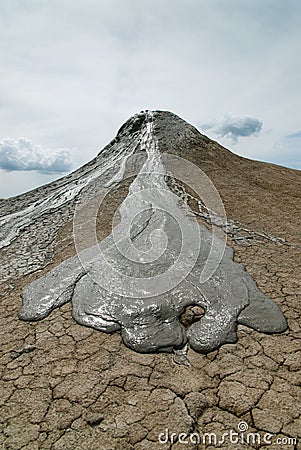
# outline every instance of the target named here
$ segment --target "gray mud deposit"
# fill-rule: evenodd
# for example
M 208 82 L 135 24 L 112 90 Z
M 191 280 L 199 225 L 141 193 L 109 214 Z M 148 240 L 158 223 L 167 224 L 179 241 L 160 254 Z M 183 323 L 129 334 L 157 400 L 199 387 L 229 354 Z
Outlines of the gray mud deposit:
M 138 352 L 170 351 L 184 347 L 187 342 L 198 352 L 210 352 L 225 343 L 233 343 L 237 341 L 236 332 L 237 324 L 243 324 L 264 333 L 277 333 L 285 331 L 287 327 L 286 321 L 279 307 L 259 290 L 251 276 L 244 270 L 243 266 L 233 261 L 233 251 L 218 239 L 212 240 L 212 233 L 204 226 L 196 222 L 188 206 L 170 191 L 166 183 L 166 171 L 163 165 L 154 133 L 154 118 L 151 112 L 143 115 L 145 119 L 144 133 L 141 140 L 141 147 L 147 154 L 147 160 L 131 185 L 128 195 L 119 208 L 121 220 L 109 236 L 99 243 L 83 250 L 25 288 L 22 293 L 23 305 L 18 316 L 24 320 L 39 320 L 44 318 L 55 308 L 72 301 L 74 319 L 80 324 L 110 333 L 119 330 L 126 345 Z M 199 305 L 206 311 L 202 318 L 185 329 L 178 319 L 188 305 Z M 213 244 L 217 260 L 211 257 L 210 264 L 215 265 L 213 274 L 205 282 L 202 278 Z M 124 169 L 121 165 L 112 182 L 120 181 Z

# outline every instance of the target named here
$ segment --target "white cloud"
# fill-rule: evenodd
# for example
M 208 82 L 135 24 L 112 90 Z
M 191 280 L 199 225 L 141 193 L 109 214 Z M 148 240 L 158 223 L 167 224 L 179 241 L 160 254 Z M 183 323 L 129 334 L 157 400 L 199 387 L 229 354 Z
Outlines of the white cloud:
M 254 135 L 258 135 L 262 131 L 263 122 L 256 118 L 246 116 L 242 117 L 230 115 L 226 115 L 219 121 L 207 124 L 202 124 L 200 127 L 204 130 L 212 130 L 218 137 L 222 138 L 226 137 L 231 139 L 233 143 L 237 143 L 240 137 L 249 137 Z
M 31 140 L 23 137 L 20 137 L 16 140 L 7 137 L 0 142 L 0 168 L 7 171 L 36 171 L 42 173 L 58 173 L 70 171 L 72 165 L 71 162 L 69 150 L 64 148 L 55 151 L 49 150 L 43 150 L 39 145 L 33 144 Z
M 288 135 L 285 137 L 292 139 L 301 139 L 301 130 L 296 132 L 295 132 Z

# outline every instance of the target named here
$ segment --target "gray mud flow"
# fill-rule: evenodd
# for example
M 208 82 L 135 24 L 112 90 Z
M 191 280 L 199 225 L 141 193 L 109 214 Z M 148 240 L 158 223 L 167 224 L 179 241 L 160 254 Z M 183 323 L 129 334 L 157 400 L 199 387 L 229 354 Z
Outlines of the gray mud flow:
M 19 313 L 20 319 L 31 321 L 43 319 L 55 308 L 71 300 L 74 319 L 80 324 L 108 333 L 120 330 L 124 343 L 133 350 L 144 353 L 161 351 L 168 352 L 183 348 L 188 342 L 194 350 L 205 353 L 216 349 L 223 344 L 236 342 L 237 324 L 242 324 L 265 333 L 278 333 L 286 330 L 287 323 L 279 307 L 261 292 L 252 278 L 241 265 L 233 262 L 233 250 L 218 239 L 212 240 L 212 233 L 203 225 L 196 222 L 190 209 L 169 188 L 166 182 L 167 172 L 161 160 L 161 155 L 156 135 L 156 113 L 146 111 L 136 115 L 125 125 L 130 126 L 137 141 L 123 157 L 115 158 L 109 169 L 114 168 L 111 179 L 106 181 L 106 187 L 123 180 L 128 157 L 138 150 L 146 155 L 143 165 L 130 187 L 127 196 L 119 208 L 120 222 L 104 240 L 81 251 L 26 287 L 22 293 L 23 305 Z M 185 328 L 178 319 L 188 305 L 198 305 L 205 310 L 204 315 L 196 322 Z M 213 244 L 217 250 L 222 250 L 213 275 L 205 282 L 199 281 Z

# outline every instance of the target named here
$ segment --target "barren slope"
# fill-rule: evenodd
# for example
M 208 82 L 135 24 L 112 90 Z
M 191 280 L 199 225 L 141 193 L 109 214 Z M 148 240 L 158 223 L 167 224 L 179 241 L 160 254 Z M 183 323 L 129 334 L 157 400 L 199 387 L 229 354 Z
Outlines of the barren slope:
M 30 221 L 11 244 L 0 251 L 5 281 L 0 284 L 1 302 L 1 382 L 0 446 L 4 449 L 131 449 L 198 448 L 192 444 L 159 444 L 157 436 L 168 428 L 170 433 L 213 432 L 220 438 L 224 432 L 238 429 L 239 422 L 246 421 L 250 431 L 257 430 L 263 437 L 266 432 L 275 434 L 272 446 L 261 442 L 260 448 L 279 448 L 275 441 L 276 437 L 301 438 L 301 330 L 300 326 L 301 264 L 300 238 L 301 178 L 299 171 L 240 158 L 199 133 L 194 128 L 171 113 L 161 112 L 156 114 L 156 131 L 161 150 L 179 155 L 198 165 L 212 180 L 223 198 L 228 218 L 239 221 L 238 228 L 229 232 L 228 243 L 234 248 L 236 261 L 241 261 L 263 291 L 280 305 L 288 320 L 289 330 L 281 335 L 264 335 L 239 325 L 238 343 L 224 346 L 218 351 L 201 356 L 190 349 L 188 355 L 193 367 L 176 365 L 169 354 L 143 355 L 132 352 L 124 346 L 118 333 L 108 335 L 77 325 L 71 317 L 69 304 L 53 312 L 50 317 L 36 323 L 20 322 L 17 315 L 21 304 L 20 293 L 24 286 L 75 253 L 72 236 L 73 199 L 43 213 Z M 13 213 L 28 207 L 32 201 L 46 198 L 70 181 L 79 180 L 87 173 L 99 169 L 105 160 L 103 151 L 95 160 L 68 177 L 24 195 L 1 202 L 1 214 Z M 99 238 L 109 234 L 113 212 L 126 194 L 128 182 L 113 191 L 103 206 L 104 214 L 98 219 Z M 118 138 L 106 147 L 105 153 L 116 149 L 116 145 L 131 142 L 140 125 L 130 120 L 121 130 Z M 83 197 L 97 189 L 97 180 L 93 180 L 82 189 Z M 255 444 L 242 445 L 225 442 L 220 448 L 258 448 Z M 286 240 L 282 244 L 257 234 L 262 232 Z M 288 444 L 280 448 L 301 448 L 299 444 Z M 243 232 L 241 224 L 246 225 L 250 232 Z M 246 234 L 247 241 L 235 239 Z

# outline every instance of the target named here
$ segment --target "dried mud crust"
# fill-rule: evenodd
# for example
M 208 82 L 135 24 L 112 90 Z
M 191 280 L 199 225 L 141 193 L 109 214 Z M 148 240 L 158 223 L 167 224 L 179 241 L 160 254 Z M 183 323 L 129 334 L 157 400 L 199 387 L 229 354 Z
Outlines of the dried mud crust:
M 247 247 L 228 242 L 234 248 L 236 261 L 242 262 L 264 292 L 280 305 L 288 320 L 289 330 L 281 335 L 264 335 L 239 325 L 238 343 L 224 346 L 219 350 L 202 356 L 189 349 L 188 354 L 192 367 L 175 365 L 171 354 L 142 355 L 129 350 L 123 345 L 119 334 L 108 335 L 78 325 L 72 320 L 70 303 L 52 312 L 48 318 L 36 323 L 21 322 L 16 318 L 21 305 L 20 292 L 25 285 L 74 253 L 69 223 L 56 240 L 54 260 L 44 270 L 16 281 L 12 279 L 1 285 L 1 320 L 0 443 L 0 449 L 75 449 L 128 450 L 198 448 L 191 444 L 159 444 L 158 436 L 167 429 L 172 433 L 216 433 L 218 437 L 232 429 L 236 430 L 240 420 L 249 424 L 249 431 L 268 432 L 279 436 L 301 438 L 301 327 L 300 323 L 301 265 L 301 251 L 295 248 L 269 242 L 255 243 Z M 259 448 L 255 445 L 225 444 L 220 448 Z M 300 444 L 273 447 L 262 444 L 262 448 L 300 448 Z
M 281 335 L 265 335 L 239 325 L 237 343 L 223 346 L 220 350 L 202 356 L 189 349 L 188 356 L 192 366 L 175 365 L 171 354 L 141 355 L 124 347 L 118 333 L 108 335 L 79 325 L 71 318 L 71 305 L 67 304 L 39 323 L 20 322 L 17 315 L 21 305 L 20 293 L 25 286 L 75 253 L 72 238 L 72 221 L 74 208 L 72 204 L 40 217 L 25 228 L 12 245 L 3 249 L 0 256 L 9 279 L 0 285 L 0 450 L 36 449 L 73 450 L 133 450 L 198 448 L 191 444 L 159 444 L 158 436 L 167 429 L 172 433 L 216 433 L 218 437 L 231 429 L 236 430 L 240 421 L 246 421 L 250 431 L 269 432 L 281 437 L 301 438 L 301 327 L 300 322 L 301 268 L 301 252 L 298 248 L 265 240 L 250 239 L 248 247 L 229 241 L 235 252 L 235 260 L 244 264 L 263 292 L 280 305 L 288 321 L 289 329 Z M 250 229 L 280 237 L 289 243 L 300 243 L 300 226 L 301 222 L 300 193 L 301 181 L 299 172 L 236 157 L 205 137 L 200 138 L 193 126 L 189 132 L 192 136 L 186 143 L 182 131 L 170 146 L 169 137 L 159 143 L 163 149 L 187 158 L 201 166 L 218 188 L 226 208 L 228 217 L 238 220 Z M 99 240 L 109 234 L 113 212 L 125 197 L 127 190 L 115 192 L 103 204 L 103 212 L 98 221 Z M 3 208 L 9 212 L 14 208 L 18 210 L 31 200 L 32 192 L 13 200 L 5 201 Z M 254 445 L 224 443 L 220 449 L 258 448 Z M 266 445 L 262 442 L 261 449 L 301 448 L 300 443 L 296 445 Z M 34 192 L 39 199 L 55 186 L 51 185 Z M 98 192 L 96 182 L 88 189 Z M 162 114 L 162 130 L 167 126 Z M 176 136 L 173 132 L 167 131 L 166 136 Z M 207 449 L 217 448 L 208 444 Z

